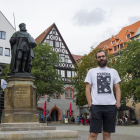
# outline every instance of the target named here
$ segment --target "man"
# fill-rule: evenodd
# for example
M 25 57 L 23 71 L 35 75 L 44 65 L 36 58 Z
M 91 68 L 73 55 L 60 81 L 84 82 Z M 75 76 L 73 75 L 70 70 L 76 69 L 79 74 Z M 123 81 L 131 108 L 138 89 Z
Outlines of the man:
M 117 71 L 111 68 L 109 68 L 106 66 L 107 62 L 107 57 L 106 53 L 102 50 L 101 50 L 96 53 L 96 59 L 99 66 L 100 67 L 90 69 L 87 75 L 85 80 L 86 86 L 86 96 L 88 104 L 90 108 L 91 113 L 90 126 L 90 132 L 89 139 L 87 140 L 96 140 L 99 132 L 100 134 L 102 131 L 102 124 L 103 126 L 103 140 L 110 140 L 110 133 L 111 133 L 115 132 L 115 128 L 116 118 L 117 111 L 120 106 L 120 102 L 121 94 L 119 83 L 121 81 Z M 116 95 L 116 100 L 113 93 L 113 84 L 115 85 Z
M 34 55 L 32 49 L 34 47 L 37 45 L 35 41 L 31 36 L 30 34 L 25 31 L 27 31 L 26 29 L 26 25 L 23 23 L 22 23 L 19 25 L 20 31 L 15 32 L 12 36 L 10 40 L 11 47 L 12 53 L 11 63 L 10 68 L 10 73 L 19 73 L 19 72 L 23 73 L 25 72 L 30 73 L 31 71 L 32 64 L 32 60 L 34 57 Z

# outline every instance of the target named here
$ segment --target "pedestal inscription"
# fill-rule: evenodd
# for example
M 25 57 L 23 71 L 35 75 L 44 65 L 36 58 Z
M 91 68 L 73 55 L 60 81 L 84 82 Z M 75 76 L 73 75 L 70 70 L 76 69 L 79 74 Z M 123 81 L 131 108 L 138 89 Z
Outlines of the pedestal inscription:
M 14 76 L 10 76 L 8 77 L 7 78 L 7 86 L 5 90 L 4 108 L 4 109 L 1 120 L 2 123 L 22 123 L 37 122 L 39 121 L 39 117 L 37 113 L 37 107 L 36 92 L 36 88 L 33 83 L 35 79 L 32 77 L 26 77 Z
M 25 107 L 23 108 L 27 107 L 30 107 L 31 106 L 31 102 L 30 101 L 31 97 L 30 92 L 31 94 L 30 89 L 30 85 L 19 84 L 15 84 L 14 89 L 14 99 L 13 97 L 14 101 L 13 103 L 14 107 L 14 108 L 18 108 L 22 107 L 20 108 Z

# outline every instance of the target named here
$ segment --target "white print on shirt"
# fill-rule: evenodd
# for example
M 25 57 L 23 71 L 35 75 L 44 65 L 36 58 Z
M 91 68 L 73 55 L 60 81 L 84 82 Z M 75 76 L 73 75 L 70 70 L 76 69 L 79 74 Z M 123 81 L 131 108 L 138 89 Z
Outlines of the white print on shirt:
M 97 89 L 98 93 L 97 91 L 98 94 L 103 93 L 111 93 L 109 94 L 113 93 L 111 91 L 110 85 L 111 81 L 111 74 L 109 73 L 104 73 L 106 72 L 102 73 L 97 73 Z

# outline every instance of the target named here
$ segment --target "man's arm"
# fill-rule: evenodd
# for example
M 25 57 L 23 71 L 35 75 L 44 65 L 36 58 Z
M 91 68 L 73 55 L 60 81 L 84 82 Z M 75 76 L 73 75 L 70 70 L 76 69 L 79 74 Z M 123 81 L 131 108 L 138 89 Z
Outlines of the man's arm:
M 118 109 L 120 106 L 121 94 L 120 86 L 118 82 L 116 85 L 115 83 L 116 96 L 116 102 L 117 100 L 116 105 Z
M 85 90 L 86 94 L 86 97 L 89 107 L 92 105 L 91 98 L 91 84 L 87 83 L 86 84 L 86 92 Z

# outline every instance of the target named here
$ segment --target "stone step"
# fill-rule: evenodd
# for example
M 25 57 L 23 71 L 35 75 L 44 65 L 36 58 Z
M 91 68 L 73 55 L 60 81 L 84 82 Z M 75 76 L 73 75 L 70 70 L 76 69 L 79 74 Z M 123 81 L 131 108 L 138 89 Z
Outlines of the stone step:
M 0 131 L 26 131 L 39 130 L 56 130 L 56 127 L 50 126 L 42 126 L 40 127 L 2 127 L 1 126 Z
M 19 140 L 31 139 L 29 140 L 34 139 L 38 139 L 36 140 L 42 139 L 46 139 L 50 140 L 52 138 L 73 138 L 78 137 L 78 133 L 77 131 L 61 130 L 40 130 L 36 131 L 34 130 L 32 131 L 8 131 L 0 132 L 0 140 L 17 140 L 21 139 Z
M 36 123 L 4 123 L 0 124 L 0 127 L 38 127 L 47 126 L 47 123 L 38 123 L 34 122 Z

